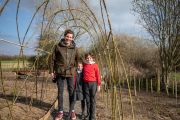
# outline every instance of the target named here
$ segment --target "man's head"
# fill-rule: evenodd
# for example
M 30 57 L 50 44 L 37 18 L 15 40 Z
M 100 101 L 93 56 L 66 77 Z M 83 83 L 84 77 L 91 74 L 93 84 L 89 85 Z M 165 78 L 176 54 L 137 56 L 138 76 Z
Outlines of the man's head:
M 72 30 L 68 29 L 66 30 L 65 30 L 64 34 L 65 44 L 70 45 L 72 41 L 74 36 L 74 32 Z

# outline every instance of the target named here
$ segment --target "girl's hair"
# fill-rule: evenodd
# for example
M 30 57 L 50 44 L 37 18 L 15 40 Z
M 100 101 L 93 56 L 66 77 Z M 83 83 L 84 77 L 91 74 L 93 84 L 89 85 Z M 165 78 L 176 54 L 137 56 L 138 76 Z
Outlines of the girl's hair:
M 72 34 L 74 37 L 74 32 L 70 29 L 66 29 L 64 33 L 64 37 L 68 34 Z
M 86 53 L 85 55 L 85 59 L 89 56 L 91 56 L 94 60 L 95 58 L 93 54 L 94 53 Z

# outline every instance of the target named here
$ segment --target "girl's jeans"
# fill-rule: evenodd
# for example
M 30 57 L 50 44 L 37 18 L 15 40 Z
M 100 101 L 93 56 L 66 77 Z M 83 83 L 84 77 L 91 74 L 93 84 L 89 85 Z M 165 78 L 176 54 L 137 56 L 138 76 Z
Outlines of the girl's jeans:
M 84 87 L 85 91 L 84 89 L 85 95 L 85 96 L 87 104 L 87 112 L 88 120 L 95 120 L 95 116 L 96 106 L 96 98 L 97 86 L 97 82 L 84 82 Z

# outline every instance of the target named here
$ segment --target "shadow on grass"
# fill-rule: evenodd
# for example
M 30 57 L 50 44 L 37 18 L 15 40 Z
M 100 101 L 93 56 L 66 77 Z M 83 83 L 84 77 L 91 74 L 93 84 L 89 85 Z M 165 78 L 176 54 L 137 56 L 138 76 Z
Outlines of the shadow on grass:
M 32 106 L 40 109 L 45 110 L 47 111 L 52 105 L 49 103 L 44 102 L 44 101 L 29 97 L 22 96 L 18 96 L 18 97 L 15 103 L 19 103 L 27 105 L 31 105 Z M 0 98 L 5 99 L 10 101 L 14 101 L 12 100 L 16 97 L 13 95 L 4 95 L 0 93 Z

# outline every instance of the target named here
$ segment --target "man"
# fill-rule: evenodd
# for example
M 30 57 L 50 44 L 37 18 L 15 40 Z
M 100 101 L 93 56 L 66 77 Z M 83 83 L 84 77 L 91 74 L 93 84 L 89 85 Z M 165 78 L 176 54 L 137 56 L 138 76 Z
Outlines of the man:
M 55 120 L 61 120 L 63 117 L 63 97 L 64 85 L 64 81 L 68 82 L 67 83 L 68 90 L 69 96 L 69 117 L 73 120 L 77 119 L 76 118 L 75 112 L 74 109 L 73 99 L 74 81 L 74 77 L 73 79 L 75 67 L 78 61 L 78 52 L 74 42 L 73 39 L 74 34 L 72 30 L 68 29 L 64 31 L 64 38 L 60 40 L 60 42 L 56 45 L 52 54 L 52 57 L 50 71 L 51 75 L 55 78 L 56 76 L 58 91 L 58 111 L 56 115 Z

